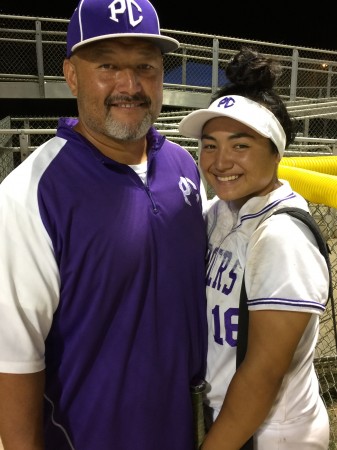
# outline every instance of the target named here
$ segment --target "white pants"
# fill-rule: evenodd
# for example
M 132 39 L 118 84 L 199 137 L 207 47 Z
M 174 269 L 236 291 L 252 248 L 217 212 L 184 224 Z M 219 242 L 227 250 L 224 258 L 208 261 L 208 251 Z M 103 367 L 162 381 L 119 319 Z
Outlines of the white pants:
M 306 416 L 289 421 L 280 423 L 276 422 L 266 424 L 259 429 L 254 436 L 254 450 L 327 450 L 329 445 L 329 418 L 325 407 L 321 399 L 316 410 L 310 416 Z

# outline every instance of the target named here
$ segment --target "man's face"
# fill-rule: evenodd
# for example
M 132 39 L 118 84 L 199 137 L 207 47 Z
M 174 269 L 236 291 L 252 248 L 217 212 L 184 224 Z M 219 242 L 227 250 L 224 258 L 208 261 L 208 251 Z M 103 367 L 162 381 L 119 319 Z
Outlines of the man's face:
M 124 140 L 138 139 L 144 135 L 159 115 L 162 107 L 163 85 L 163 66 L 162 55 L 159 48 L 145 39 L 135 38 L 113 38 L 99 41 L 85 46 L 77 50 L 70 60 L 65 61 L 64 70 L 67 81 L 73 95 L 77 97 L 80 121 L 93 133 L 104 134 L 111 137 Z

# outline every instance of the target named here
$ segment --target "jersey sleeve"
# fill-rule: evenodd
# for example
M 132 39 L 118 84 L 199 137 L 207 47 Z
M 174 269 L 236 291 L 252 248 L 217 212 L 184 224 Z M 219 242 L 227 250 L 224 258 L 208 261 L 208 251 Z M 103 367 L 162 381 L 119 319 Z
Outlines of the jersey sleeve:
M 18 178 L 3 182 L 8 187 L 8 191 L 2 186 L 0 190 L 0 226 L 1 234 L 0 259 L 0 372 L 15 373 L 31 373 L 44 369 L 44 342 L 47 336 L 51 325 L 53 314 L 58 305 L 59 281 L 58 272 L 50 241 L 39 216 L 37 204 L 32 204 L 19 194 L 8 195 L 8 192 L 16 192 L 19 182 Z
M 308 226 L 301 221 L 286 214 L 281 214 L 277 216 L 272 216 L 264 221 L 253 234 L 247 249 L 247 260 L 245 278 L 249 310 L 256 310 L 268 309 L 275 310 L 301 311 L 320 315 L 324 312 L 328 296 L 329 282 L 328 268 L 324 257 L 320 252 L 315 238 Z

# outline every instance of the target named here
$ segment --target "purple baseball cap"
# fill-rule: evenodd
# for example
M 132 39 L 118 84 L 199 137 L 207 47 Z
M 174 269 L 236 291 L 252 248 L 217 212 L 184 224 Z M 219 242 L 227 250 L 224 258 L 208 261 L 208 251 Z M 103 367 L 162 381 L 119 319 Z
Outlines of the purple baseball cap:
M 83 45 L 100 40 L 104 39 L 124 37 L 137 37 L 147 39 L 159 47 L 164 54 L 173 51 L 179 48 L 179 42 L 173 38 L 161 35 L 159 21 L 156 10 L 148 0 L 81 0 L 74 12 L 69 22 L 67 34 L 67 57 L 69 58 L 74 51 Z

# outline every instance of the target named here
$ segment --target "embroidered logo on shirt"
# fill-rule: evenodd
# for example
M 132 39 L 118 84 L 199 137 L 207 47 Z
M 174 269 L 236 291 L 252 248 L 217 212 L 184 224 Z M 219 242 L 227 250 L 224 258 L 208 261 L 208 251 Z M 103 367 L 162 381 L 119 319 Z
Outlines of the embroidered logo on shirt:
M 179 187 L 183 194 L 185 202 L 190 206 L 192 206 L 192 204 L 190 200 L 189 201 L 189 197 L 193 196 L 197 197 L 196 198 L 198 204 L 200 200 L 200 196 L 199 194 L 196 186 L 194 182 L 188 178 L 186 177 L 180 177 L 179 186 Z

